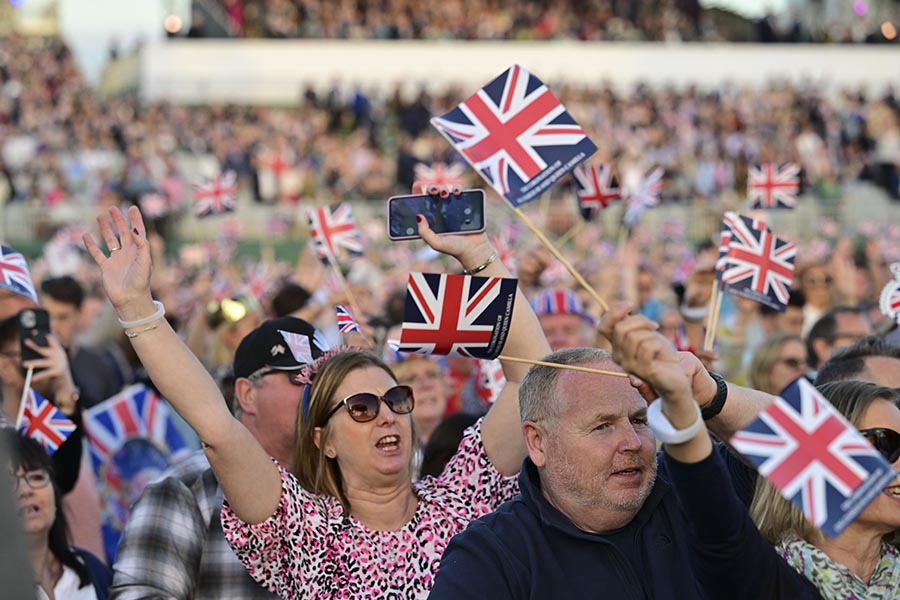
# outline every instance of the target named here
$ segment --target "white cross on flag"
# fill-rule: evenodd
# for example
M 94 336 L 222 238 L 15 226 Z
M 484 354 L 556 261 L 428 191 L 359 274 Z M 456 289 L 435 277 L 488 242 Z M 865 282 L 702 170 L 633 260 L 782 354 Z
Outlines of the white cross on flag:
M 788 163 L 780 167 L 772 162 L 758 166 L 753 166 L 749 169 L 748 178 L 748 199 L 751 209 L 761 209 L 782 208 L 791 209 L 795 207 L 799 190 L 799 179 L 800 167 L 795 163 Z

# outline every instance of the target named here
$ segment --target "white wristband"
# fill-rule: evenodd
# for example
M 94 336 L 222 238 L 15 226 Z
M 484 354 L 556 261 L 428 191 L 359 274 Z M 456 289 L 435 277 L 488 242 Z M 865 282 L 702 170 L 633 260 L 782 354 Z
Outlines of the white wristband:
M 152 323 L 164 317 L 165 315 L 165 307 L 161 302 L 154 300 L 153 303 L 157 310 L 152 314 L 144 318 L 131 321 L 124 321 L 121 319 L 118 320 L 123 329 L 129 329 Z
M 659 441 L 665 444 L 675 445 L 684 443 L 690 440 L 697 435 L 703 425 L 702 413 L 698 405 L 694 403 L 697 416 L 695 421 L 688 427 L 677 431 L 662 411 L 662 401 L 658 399 L 649 405 L 647 412 L 647 422 L 652 432 Z

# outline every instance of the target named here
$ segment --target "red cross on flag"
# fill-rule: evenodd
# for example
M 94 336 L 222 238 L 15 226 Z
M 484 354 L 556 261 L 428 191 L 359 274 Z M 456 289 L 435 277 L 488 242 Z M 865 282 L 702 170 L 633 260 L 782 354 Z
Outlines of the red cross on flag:
M 576 195 L 580 211 L 585 221 L 591 221 L 605 208 L 612 202 L 620 200 L 623 196 L 618 181 L 613 172 L 611 165 L 580 165 L 573 170 L 573 175 L 576 188 Z
M 23 435 L 34 439 L 41 443 L 47 452 L 52 455 L 76 429 L 76 424 L 67 417 L 51 402 L 32 389 L 29 389 L 25 399 L 25 405 L 21 421 L 18 426 L 18 431 Z
M 238 190 L 235 171 L 228 170 L 224 173 L 195 185 L 194 199 L 196 216 L 200 218 L 232 212 L 236 210 Z
M 307 215 L 315 250 L 324 263 L 328 264 L 332 259 L 340 263 L 342 253 L 351 257 L 360 256 L 364 253 L 361 236 L 355 224 L 350 206 L 347 202 L 328 207 L 323 207 L 308 211 Z
M 779 208 L 792 209 L 796 205 L 800 182 L 799 178 L 800 168 L 796 163 L 788 163 L 780 167 L 772 162 L 758 166 L 753 166 L 749 169 L 748 178 L 748 199 L 751 209 L 764 209 Z

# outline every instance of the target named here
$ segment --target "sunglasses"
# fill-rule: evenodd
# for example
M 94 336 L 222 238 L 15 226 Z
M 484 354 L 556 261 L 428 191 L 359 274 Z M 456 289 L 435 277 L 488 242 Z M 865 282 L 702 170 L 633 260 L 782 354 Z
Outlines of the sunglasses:
M 859 429 L 859 433 L 869 441 L 884 457 L 890 463 L 895 463 L 900 457 L 900 433 L 891 429 L 884 428 Z
M 354 421 L 361 423 L 372 421 L 378 416 L 382 400 L 394 414 L 408 414 L 414 409 L 414 398 L 412 388 L 406 385 L 399 385 L 389 389 L 381 396 L 367 392 L 359 393 L 348 396 L 331 409 L 325 419 L 326 423 L 343 405 Z

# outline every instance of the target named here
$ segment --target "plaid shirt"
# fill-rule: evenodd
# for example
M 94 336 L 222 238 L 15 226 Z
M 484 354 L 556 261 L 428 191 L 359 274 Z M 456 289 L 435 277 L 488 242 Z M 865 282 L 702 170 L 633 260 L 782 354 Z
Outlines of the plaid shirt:
M 110 598 L 116 600 L 155 598 L 230 600 L 276 598 L 253 580 L 231 549 L 222 532 L 220 514 L 223 502 L 223 493 L 202 450 L 168 470 L 162 477 L 147 486 L 133 508 L 120 543 Z

